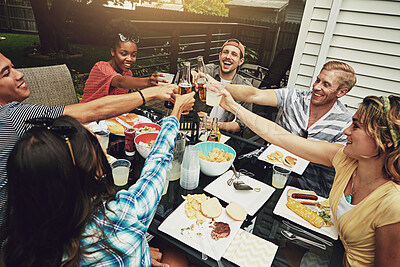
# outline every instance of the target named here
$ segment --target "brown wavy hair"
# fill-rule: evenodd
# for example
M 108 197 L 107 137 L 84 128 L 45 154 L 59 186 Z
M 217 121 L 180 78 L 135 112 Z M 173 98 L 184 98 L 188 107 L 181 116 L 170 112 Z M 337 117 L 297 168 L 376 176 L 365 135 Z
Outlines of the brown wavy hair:
M 337 90 L 344 88 L 347 88 L 349 93 L 352 88 L 353 88 L 357 81 L 354 69 L 349 65 L 346 63 L 338 61 L 330 61 L 326 63 L 325 63 L 321 71 L 325 69 L 326 70 L 340 70 L 336 74 L 340 81 L 340 84 Z
M 378 156 L 387 152 L 385 158 L 384 171 L 390 179 L 400 185 L 400 144 L 396 147 L 392 146 L 388 147 L 387 144 L 393 142 L 388 123 L 389 120 L 397 130 L 397 132 L 400 132 L 400 97 L 391 95 L 389 98 L 391 107 L 386 116 L 383 108 L 383 104 L 378 96 L 369 96 L 365 98 L 360 105 L 357 112 L 359 113 L 361 123 L 362 123 L 367 134 L 374 139 L 378 149 Z
M 109 203 L 115 196 L 112 173 L 106 157 L 96 137 L 74 119 L 67 116 L 62 116 L 54 121 L 53 126 L 72 126 L 77 130 L 73 135 L 69 136 L 76 165 L 72 162 L 72 157 L 64 138 L 44 127 L 32 127 L 17 143 L 9 156 L 7 168 L 9 192 L 6 219 L 6 228 L 2 235 L 2 240 L 6 240 L 3 252 L 6 266 L 79 266 L 81 258 L 88 254 L 87 249 L 80 246 L 80 241 L 88 236 L 84 235 L 85 229 L 88 223 L 92 222 L 95 214 L 110 222 L 105 213 Z M 104 245 L 104 249 L 119 255 L 125 255 L 108 243 L 102 226 L 97 225 Z M 64 254 L 68 257 L 63 260 Z

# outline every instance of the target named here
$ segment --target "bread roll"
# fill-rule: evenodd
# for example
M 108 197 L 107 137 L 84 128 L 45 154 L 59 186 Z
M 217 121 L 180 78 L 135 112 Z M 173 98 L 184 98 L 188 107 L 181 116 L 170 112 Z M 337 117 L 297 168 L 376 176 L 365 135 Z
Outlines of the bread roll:
M 284 165 L 289 167 L 291 168 L 296 165 L 297 161 L 297 159 L 293 157 L 289 156 L 286 156 L 283 161 L 283 163 Z
M 201 212 L 205 217 L 210 218 L 216 218 L 220 216 L 222 212 L 222 207 L 218 199 L 214 197 L 202 202 L 201 205 Z
M 242 221 L 246 219 L 247 213 L 245 209 L 242 206 L 235 202 L 230 202 L 228 206 L 226 208 L 226 212 L 230 218 L 231 217 L 234 220 L 238 221 Z

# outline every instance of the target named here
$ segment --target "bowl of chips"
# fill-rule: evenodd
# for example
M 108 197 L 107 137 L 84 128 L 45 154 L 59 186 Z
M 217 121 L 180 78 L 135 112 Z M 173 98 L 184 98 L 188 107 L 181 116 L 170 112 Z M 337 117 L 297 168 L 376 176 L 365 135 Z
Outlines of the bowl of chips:
M 144 133 L 139 135 L 135 137 L 134 141 L 136 149 L 143 158 L 147 158 L 151 151 L 153 147 L 155 141 L 158 135 L 158 133 L 150 132 L 148 133 Z
M 195 145 L 195 146 L 199 151 L 200 170 L 204 174 L 208 176 L 217 176 L 222 174 L 228 170 L 232 164 L 236 156 L 235 150 L 231 147 L 225 144 L 217 142 L 210 142 L 202 142 Z

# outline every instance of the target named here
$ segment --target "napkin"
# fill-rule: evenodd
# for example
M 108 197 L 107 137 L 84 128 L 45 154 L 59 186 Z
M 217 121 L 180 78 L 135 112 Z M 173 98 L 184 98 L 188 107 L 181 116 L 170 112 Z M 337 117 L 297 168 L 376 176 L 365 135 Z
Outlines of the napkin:
M 223 256 L 226 259 L 240 266 L 259 266 L 266 267 L 271 266 L 278 248 L 278 246 L 272 243 L 252 234 L 241 229 L 240 228 L 230 245 L 225 252 Z

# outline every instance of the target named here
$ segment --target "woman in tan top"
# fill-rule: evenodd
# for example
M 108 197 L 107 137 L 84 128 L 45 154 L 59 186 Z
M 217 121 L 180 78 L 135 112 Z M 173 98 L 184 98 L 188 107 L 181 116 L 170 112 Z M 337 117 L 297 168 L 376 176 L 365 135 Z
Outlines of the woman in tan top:
M 338 228 L 340 238 L 346 250 L 343 261 L 345 266 L 386 266 L 400 266 L 400 139 L 400 98 L 395 96 L 385 97 L 370 96 L 365 98 L 354 116 L 352 125 L 343 132 L 347 135 L 347 142 L 345 146 L 337 144 L 309 140 L 291 134 L 276 124 L 240 107 L 225 89 L 221 92 L 224 96 L 220 106 L 235 114 L 252 130 L 266 140 L 312 162 L 335 167 L 336 174 L 329 198 L 334 219 Z M 330 94 L 335 92 L 326 92 Z

